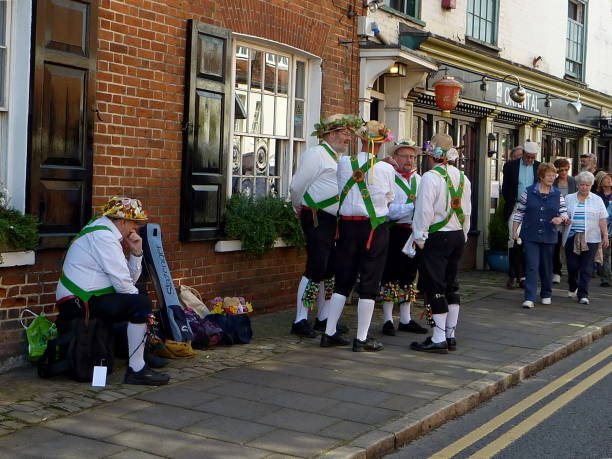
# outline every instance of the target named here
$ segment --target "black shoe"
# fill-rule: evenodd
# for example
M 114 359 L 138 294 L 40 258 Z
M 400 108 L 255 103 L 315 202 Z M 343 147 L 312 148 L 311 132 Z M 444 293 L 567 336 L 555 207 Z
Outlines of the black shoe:
M 353 352 L 374 352 L 379 351 L 384 349 L 384 345 L 373 338 L 369 337 L 365 341 L 361 341 L 356 338 L 353 341 Z
M 396 334 L 396 330 L 392 321 L 389 320 L 384 323 L 382 328 L 382 332 L 384 335 L 391 336 L 395 336 Z
M 448 338 L 446 339 L 448 350 L 451 351 L 455 351 L 457 347 L 456 340 L 455 338 Z
M 600 283 L 600 286 L 603 287 L 608 287 L 611 285 L 608 282 L 604 281 Z
M 428 333 L 428 330 L 417 323 L 413 320 L 411 320 L 406 324 L 400 322 L 398 326 L 398 330 L 420 334 L 424 334 Z
M 325 332 L 327 323 L 327 319 L 323 320 L 319 320 L 318 317 L 315 321 L 314 326 L 314 330 Z M 338 322 L 336 326 L 336 332 L 341 333 L 347 333 L 350 329 L 345 325 L 339 322 Z
M 140 371 L 136 372 L 131 369 L 128 365 L 124 380 L 124 384 L 159 386 L 167 384 L 171 378 L 167 374 L 156 372 L 145 365 Z
M 410 348 L 416 351 L 444 354 L 448 354 L 448 345 L 446 340 L 442 342 L 438 343 L 434 343 L 430 337 L 428 337 L 422 343 L 416 342 L 411 343 Z
M 320 346 L 323 347 L 341 346 L 345 346 L 350 344 L 350 340 L 345 337 L 340 333 L 336 332 L 335 334 L 330 336 L 325 333 L 322 334 L 321 339 Z
M 152 353 L 146 350 L 144 357 L 145 363 L 148 367 L 157 369 L 165 367 L 168 363 L 168 359 L 163 358 Z
M 302 337 L 311 338 L 315 338 L 317 335 L 310 325 L 306 319 L 302 319 L 301 321 L 292 324 L 291 329 L 291 333 Z

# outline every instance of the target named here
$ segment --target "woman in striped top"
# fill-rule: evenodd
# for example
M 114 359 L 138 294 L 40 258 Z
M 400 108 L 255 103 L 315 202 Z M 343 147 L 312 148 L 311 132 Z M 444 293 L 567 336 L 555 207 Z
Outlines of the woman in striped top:
M 600 242 L 603 248 L 607 248 L 609 244 L 607 226 L 608 213 L 602 198 L 590 191 L 594 181 L 594 177 L 592 173 L 585 171 L 575 177 L 578 189 L 578 193 L 568 194 L 567 199 L 567 208 L 570 219 L 566 223 L 563 235 L 563 242 L 565 249 L 568 271 L 569 297 L 577 297 L 580 304 L 589 304 L 588 287 L 592 276 L 593 266 Z

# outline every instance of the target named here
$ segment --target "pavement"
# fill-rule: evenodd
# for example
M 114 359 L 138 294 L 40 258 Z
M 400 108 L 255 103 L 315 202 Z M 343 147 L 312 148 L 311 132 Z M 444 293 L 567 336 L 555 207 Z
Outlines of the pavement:
M 0 375 L 0 449 L 2 457 L 111 457 L 115 458 L 192 457 L 252 458 L 303 457 L 361 458 L 381 456 L 435 428 L 612 331 L 612 288 L 601 288 L 597 278 L 591 284 L 591 305 L 581 305 L 566 297 L 567 285 L 563 282 L 553 291 L 553 305 L 522 309 L 522 290 L 505 290 L 505 275 L 491 272 L 473 271 L 460 274 L 462 306 L 457 332 L 458 350 L 447 355 L 422 354 L 409 350 L 409 343 L 425 336 L 399 332 L 396 337 L 381 336 L 382 310 L 377 308 L 370 332 L 386 345 L 379 353 L 353 353 L 351 348 L 319 348 L 319 340 L 302 339 L 288 334 L 294 313 L 290 311 L 252 317 L 254 338 L 251 344 L 200 351 L 192 359 L 172 361 L 166 371 L 173 377 L 169 386 L 153 388 L 121 384 L 125 364 L 122 360 L 104 388 L 96 388 L 61 377 L 42 381 L 31 366 Z M 356 318 L 354 305 L 347 305 L 342 320 L 355 330 Z

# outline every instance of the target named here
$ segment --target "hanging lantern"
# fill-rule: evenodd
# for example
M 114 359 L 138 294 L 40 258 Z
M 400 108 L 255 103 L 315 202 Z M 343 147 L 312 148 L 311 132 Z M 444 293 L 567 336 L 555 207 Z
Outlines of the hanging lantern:
M 445 77 L 433 84 L 435 95 L 435 100 L 437 107 L 441 109 L 443 117 L 450 117 L 450 111 L 456 107 L 459 101 L 459 95 L 463 85 L 452 77 L 446 76 Z

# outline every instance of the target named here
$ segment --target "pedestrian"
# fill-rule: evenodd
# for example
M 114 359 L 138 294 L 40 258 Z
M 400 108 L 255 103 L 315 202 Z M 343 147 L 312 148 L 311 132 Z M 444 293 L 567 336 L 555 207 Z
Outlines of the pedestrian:
M 386 220 L 390 204 L 395 198 L 395 173 L 392 165 L 376 158 L 382 144 L 393 140 L 391 131 L 378 121 L 370 120 L 355 133 L 362 139 L 363 151 L 357 154 L 343 157 L 339 162 L 337 175 L 340 195 L 337 250 L 334 293 L 330 301 L 327 326 L 320 343 L 321 347 L 347 345 L 351 343 L 336 331 L 336 324 L 341 314 L 347 299 L 359 276 L 359 283 L 356 289 L 359 295 L 357 310 L 358 321 L 356 337 L 353 341 L 353 352 L 383 350 L 383 344 L 368 336 L 368 332 L 385 263 L 389 238 L 388 226 Z
M 580 155 L 580 172 L 585 171 L 591 172 L 595 178 L 595 182 L 591 190 L 594 194 L 596 191 L 596 185 L 598 182 L 607 172 L 603 169 L 597 167 L 597 155 L 590 153 L 584 153 Z
M 320 138 L 320 143 L 304 151 L 291 183 L 290 190 L 293 207 L 300 221 L 305 236 L 307 257 L 305 270 L 298 287 L 296 306 L 296 316 L 291 328 L 291 333 L 304 337 L 313 338 L 317 336 L 315 330 L 325 331 L 328 310 L 326 296 L 330 296 L 333 285 L 336 219 L 338 208 L 338 185 L 336 175 L 340 155 L 345 153 L 353 137 L 353 131 L 363 124 L 360 118 L 353 115 L 335 114 L 315 125 L 315 131 L 311 134 Z M 313 329 L 308 321 L 308 312 L 317 303 L 317 316 Z M 347 332 L 348 328 L 344 325 L 336 324 L 340 332 Z
M 601 281 L 600 286 L 605 287 L 609 287 L 610 285 L 611 274 L 612 268 L 611 269 L 612 221 L 612 174 L 608 173 L 600 180 L 598 187 L 598 194 L 602 199 L 607 210 L 608 214 L 608 220 L 607 224 L 608 228 L 608 235 L 609 243 L 607 248 L 603 249 L 603 258 L 600 270 L 600 275 Z
M 127 335 L 129 360 L 124 380 L 125 384 L 148 385 L 156 386 L 165 384 L 170 380 L 169 376 L 150 369 L 144 359 L 146 337 L 147 321 L 152 311 L 152 302 L 148 296 L 139 293 L 135 284 L 141 274 L 143 253 L 142 240 L 138 233 L 138 228 L 148 220 L 140 201 L 136 199 L 117 197 L 112 197 L 102 209 L 100 217 L 87 224 L 73 240 L 65 256 L 61 276 L 57 286 L 56 295 L 60 319 L 65 320 L 77 317 L 84 312 L 93 318 L 99 318 L 112 323 L 127 322 Z M 128 259 L 124 254 L 124 246 L 130 253 Z
M 566 222 L 566 226 L 563 235 L 563 239 L 568 269 L 568 297 L 577 297 L 580 304 L 589 304 L 588 287 L 593 273 L 593 265 L 596 260 L 596 256 L 600 243 L 603 249 L 609 248 L 608 229 L 608 211 L 601 198 L 590 191 L 595 179 L 592 173 L 584 170 L 575 177 L 579 192 L 567 195 L 567 210 L 570 220 Z
M 411 304 L 414 298 L 416 291 L 415 281 L 417 273 L 417 261 L 401 252 L 412 232 L 412 222 L 415 202 L 421 177 L 415 170 L 417 149 L 421 149 L 411 140 L 406 140 L 395 144 L 389 149 L 396 166 L 395 175 L 395 198 L 389 207 L 389 244 L 385 268 L 382 279 L 383 312 L 384 318 L 382 333 L 391 336 L 396 335 L 396 329 L 393 322 L 393 308 L 395 304 L 399 304 L 400 318 L 397 330 L 416 333 L 427 333 L 427 330 L 411 318 Z
M 523 156 L 524 152 L 524 148 L 522 145 L 518 145 L 511 150 L 510 155 L 510 160 L 514 160 L 521 159 Z
M 458 158 L 458 154 L 449 135 L 438 133 L 432 138 L 426 149 L 427 161 L 431 169 L 423 175 L 418 191 L 412 228 L 413 232 L 404 249 L 406 254 L 415 255 L 412 251 L 416 245 L 419 264 L 419 284 L 431 311 L 431 319 L 434 323 L 432 336 L 427 338 L 422 342 L 413 342 L 410 346 L 412 350 L 434 353 L 445 353 L 456 348 L 455 330 L 457 325 L 460 307 L 459 287 L 457 273 L 470 225 L 471 205 L 471 183 L 464 173 L 450 163 Z
M 577 192 L 575 178 L 569 175 L 570 163 L 566 158 L 559 158 L 553 163 L 556 169 L 558 175 L 553 184 L 561 193 L 564 198 L 569 194 Z M 560 225 L 554 250 L 553 259 L 553 275 L 552 280 L 553 284 L 559 284 L 561 280 L 562 268 L 561 256 L 562 238 L 563 227 Z
M 541 286 L 540 295 L 542 304 L 547 305 L 551 304 L 552 286 L 552 262 L 554 247 L 557 241 L 557 226 L 568 219 L 564 197 L 553 185 L 556 175 L 556 168 L 551 163 L 541 163 L 537 169 L 538 182 L 530 186 L 522 193 L 514 215 L 513 228 L 513 236 L 516 241 L 520 236 L 524 249 L 526 278 L 523 307 L 533 309 L 536 296 L 537 282 L 539 274 Z M 520 225 L 520 233 L 517 231 Z
M 512 234 L 513 216 L 516 206 L 518 200 L 525 189 L 537 181 L 537 169 L 540 163 L 536 160 L 539 153 L 539 146 L 536 142 L 526 141 L 524 145 L 515 148 L 521 148 L 522 153 L 521 157 L 505 162 L 503 169 L 502 196 L 504 197 L 504 217 L 508 222 L 510 230 L 510 235 Z M 512 289 L 516 286 L 524 287 L 524 255 L 523 246 L 519 243 L 509 242 L 509 268 L 508 277 L 506 285 L 508 289 Z

